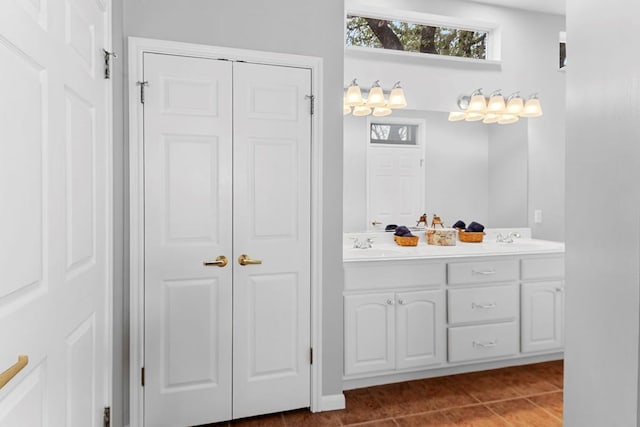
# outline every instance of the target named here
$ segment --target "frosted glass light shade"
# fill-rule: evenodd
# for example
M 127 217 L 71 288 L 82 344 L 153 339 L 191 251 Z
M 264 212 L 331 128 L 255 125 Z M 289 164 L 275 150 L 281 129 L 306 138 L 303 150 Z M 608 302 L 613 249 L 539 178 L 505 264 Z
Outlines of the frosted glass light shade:
M 484 119 L 483 118 L 483 123 L 487 124 L 496 123 L 501 118 L 501 114 L 493 113 L 487 113 Z
M 404 92 L 402 88 L 397 84 L 396 84 L 392 90 L 389 96 L 389 101 L 387 106 L 392 109 L 399 109 L 406 108 L 407 104 Z
M 529 118 L 538 117 L 542 115 L 542 111 L 540 101 L 538 98 L 532 98 L 527 100 L 521 113 L 520 114 L 521 117 L 525 117 Z
M 353 108 L 353 110 L 352 114 L 355 116 L 366 116 L 370 114 L 371 114 L 372 110 L 371 108 L 365 105 L 358 105 Z
M 373 109 L 373 111 L 372 115 L 377 117 L 381 117 L 388 116 L 392 114 L 392 110 L 385 106 L 381 106 L 383 107 L 377 107 Z
M 386 104 L 383 91 L 379 85 L 377 81 L 370 89 L 366 105 L 373 108 L 378 107 L 384 107 Z
M 345 104 L 343 104 L 343 114 L 346 115 L 351 113 L 351 107 Z
M 362 105 L 364 102 L 362 96 L 360 87 L 357 84 L 353 83 L 348 88 L 345 97 L 345 104 L 350 107 Z
M 485 117 L 485 113 L 479 112 L 469 112 L 468 109 L 465 115 L 465 120 L 470 122 L 483 120 Z
M 523 109 L 523 101 L 521 97 L 517 96 L 510 99 L 507 104 L 506 107 L 505 113 L 509 115 L 517 115 L 521 113 Z
M 494 113 L 502 113 L 504 110 L 506 106 L 504 98 L 502 95 L 498 94 L 491 97 L 487 106 L 487 112 Z
M 450 112 L 448 117 L 448 121 L 455 122 L 464 120 L 466 116 L 464 112 L 460 111 L 455 111 L 457 112 Z
M 502 114 L 498 121 L 499 124 L 509 124 L 517 122 L 519 119 L 518 115 L 512 114 Z
M 485 113 L 487 109 L 487 105 L 485 97 L 481 93 L 476 95 L 472 96 L 469 103 L 469 107 L 466 109 L 467 113 Z

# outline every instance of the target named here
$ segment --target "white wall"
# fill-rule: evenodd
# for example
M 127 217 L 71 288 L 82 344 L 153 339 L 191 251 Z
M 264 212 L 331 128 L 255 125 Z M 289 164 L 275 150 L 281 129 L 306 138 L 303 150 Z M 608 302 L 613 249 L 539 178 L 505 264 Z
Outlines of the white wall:
M 448 122 L 446 113 L 405 110 L 396 112 L 393 117 L 417 118 L 425 120 L 425 206 L 416 215 L 416 221 L 422 212 L 428 212 L 429 218 L 434 214 L 438 214 L 448 227 L 460 218 L 467 223 L 474 221 L 487 225 L 488 217 L 488 132 L 484 125 L 476 123 L 467 123 L 461 124 Z M 345 136 L 344 141 L 344 232 L 356 232 L 365 230 L 373 218 L 366 218 L 366 163 L 368 138 L 367 120 L 363 117 L 345 116 L 344 127 Z
M 637 54 L 637 30 L 640 26 L 640 3 L 627 1 L 567 0 L 568 67 L 567 108 L 567 146 L 566 331 L 564 416 L 567 427 L 598 426 L 637 426 L 640 420 L 638 414 L 639 387 L 640 257 L 640 102 L 640 58 Z M 605 226 L 599 218 L 610 218 L 610 227 Z
M 398 80 L 402 80 L 408 99 L 410 109 L 430 111 L 452 111 L 456 109 L 455 101 L 460 94 L 467 94 L 480 87 L 488 92 L 500 88 L 505 95 L 520 90 L 524 96 L 539 91 L 545 115 L 529 121 L 529 165 L 528 218 L 534 237 L 556 240 L 564 240 L 564 134 L 565 72 L 558 72 L 558 32 L 565 30 L 564 17 L 455 0 L 346 0 L 346 8 L 383 7 L 456 17 L 499 24 L 502 35 L 502 68 L 438 61 L 413 59 L 403 60 L 395 56 L 391 60 L 382 55 L 365 55 L 346 52 L 344 80 L 345 84 L 356 76 L 364 87 L 379 79 L 386 88 Z M 534 209 L 543 209 L 544 223 L 533 224 Z
M 489 223 L 491 227 L 505 228 L 514 227 L 522 227 L 528 225 L 528 144 L 527 123 L 523 121 L 507 126 L 489 126 L 489 178 L 488 186 L 489 198 L 488 202 L 489 210 Z
M 323 116 L 323 205 L 322 214 L 324 226 L 322 232 L 324 241 L 322 274 L 323 307 L 323 394 L 330 395 L 342 392 L 342 362 L 343 358 L 342 325 L 342 294 L 343 284 L 342 261 L 342 120 L 339 103 L 342 96 L 343 62 L 344 5 L 342 0 L 327 2 L 310 2 L 294 0 L 277 0 L 266 2 L 258 0 L 240 0 L 228 1 L 192 0 L 185 2 L 170 0 L 115 0 L 122 12 L 114 17 L 114 21 L 124 20 L 124 27 L 114 36 L 123 54 L 122 37 L 135 36 L 239 48 L 279 52 L 321 57 L 324 61 L 324 91 L 318 95 L 324 103 Z M 124 334 L 116 347 L 120 349 L 126 370 L 128 361 L 128 265 L 126 261 L 127 233 L 127 181 L 118 178 L 118 170 L 126 177 L 127 166 L 126 144 L 122 137 L 127 115 L 127 100 L 123 97 L 122 86 L 116 89 L 114 111 L 121 115 L 116 121 L 115 133 L 116 203 L 116 232 L 123 233 L 116 236 L 116 258 L 124 256 L 124 262 L 116 276 L 115 291 L 117 313 L 122 313 L 122 318 L 115 321 L 125 326 Z M 127 399 L 126 376 L 122 394 L 114 390 L 116 402 Z M 119 61 L 123 62 L 127 55 L 122 54 Z M 114 425 L 120 424 L 121 420 L 115 419 Z M 114 376 L 126 374 L 115 371 Z M 129 83 L 126 74 L 124 84 Z M 123 418 L 126 424 L 126 412 Z

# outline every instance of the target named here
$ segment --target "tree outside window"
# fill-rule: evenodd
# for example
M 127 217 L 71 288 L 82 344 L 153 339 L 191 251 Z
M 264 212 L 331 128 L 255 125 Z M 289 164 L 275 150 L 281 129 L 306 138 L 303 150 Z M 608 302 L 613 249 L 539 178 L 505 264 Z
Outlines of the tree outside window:
M 346 28 L 347 33 L 346 46 L 352 46 L 398 50 L 411 52 L 481 59 L 486 59 L 487 41 L 488 32 L 415 24 L 403 21 L 371 18 L 361 16 L 349 15 L 347 19 Z

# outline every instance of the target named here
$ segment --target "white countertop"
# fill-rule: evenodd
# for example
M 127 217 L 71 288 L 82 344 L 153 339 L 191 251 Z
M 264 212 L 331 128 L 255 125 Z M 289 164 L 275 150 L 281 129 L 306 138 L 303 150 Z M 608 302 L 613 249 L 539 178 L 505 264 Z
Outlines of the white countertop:
M 565 243 L 530 238 L 530 231 L 526 229 L 517 229 L 523 237 L 514 239 L 514 243 L 501 243 L 496 241 L 497 232 L 508 233 L 514 229 L 505 229 L 497 230 L 487 230 L 483 243 L 465 243 L 457 241 L 455 246 L 436 246 L 427 244 L 424 231 L 413 232 L 421 238 L 417 247 L 403 247 L 396 244 L 393 240 L 393 233 L 344 233 L 343 259 L 344 263 L 368 261 L 428 259 L 447 258 L 520 255 L 543 254 L 562 254 L 565 250 Z M 362 240 L 368 237 L 373 240 L 372 248 L 366 249 L 353 248 L 353 241 L 356 237 Z

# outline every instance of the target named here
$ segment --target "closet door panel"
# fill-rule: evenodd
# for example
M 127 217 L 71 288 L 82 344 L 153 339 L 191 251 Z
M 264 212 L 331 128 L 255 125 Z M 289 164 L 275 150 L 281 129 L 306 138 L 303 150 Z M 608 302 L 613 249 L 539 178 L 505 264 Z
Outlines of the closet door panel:
M 224 61 L 156 54 L 144 54 L 145 79 L 150 84 L 145 89 L 144 119 L 145 141 L 145 421 L 147 426 L 182 426 L 202 424 L 231 419 L 232 309 L 232 266 L 204 266 L 204 261 L 215 261 L 218 256 L 232 257 L 232 180 L 231 159 L 232 151 L 231 64 Z
M 310 406 L 310 170 L 311 124 L 310 105 L 305 96 L 311 94 L 311 71 L 303 69 L 243 63 L 234 63 L 234 380 L 233 418 Z M 243 254 L 262 264 L 240 265 L 237 259 Z

